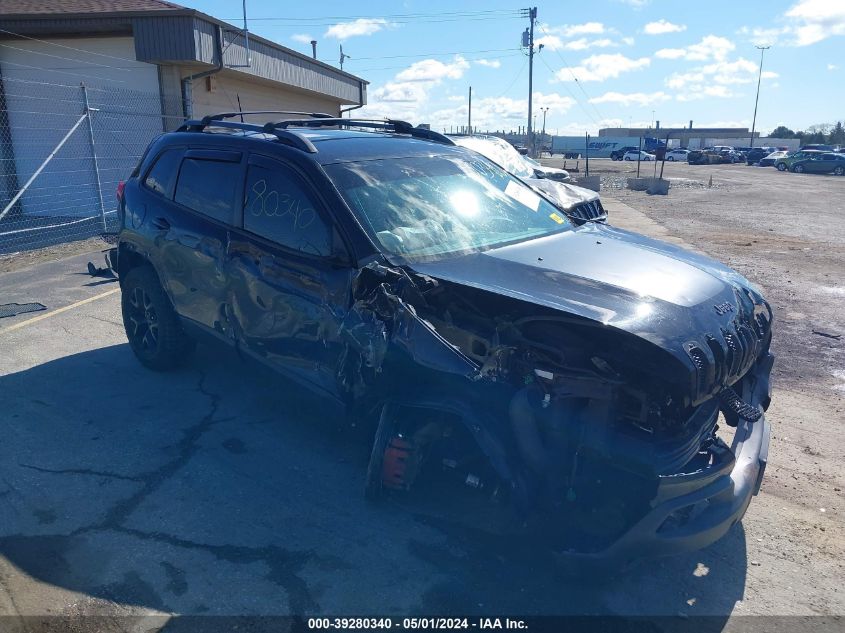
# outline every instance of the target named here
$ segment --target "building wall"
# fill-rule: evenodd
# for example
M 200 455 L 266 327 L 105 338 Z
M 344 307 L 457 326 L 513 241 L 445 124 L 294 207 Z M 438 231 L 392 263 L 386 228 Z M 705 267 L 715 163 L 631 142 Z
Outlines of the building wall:
M 339 115 L 340 103 L 338 99 L 297 90 L 291 87 L 269 83 L 263 83 L 253 78 L 245 79 L 235 71 L 225 69 L 209 78 L 201 78 L 192 82 L 192 116 L 196 117 L 219 112 L 238 111 L 238 96 L 242 110 L 285 110 L 311 112 L 323 112 L 335 115 Z M 254 117 L 256 121 L 264 122 L 269 118 L 265 115 Z M 192 70 L 183 67 L 181 76 L 188 76 Z
M 156 65 L 135 61 L 133 37 L 91 37 L 87 38 L 48 38 L 44 41 L 5 39 L 0 42 L 0 57 L 10 138 L 1 140 L 10 145 L 18 186 L 27 181 L 84 113 L 86 95 L 92 111 L 89 120 L 84 120 L 20 199 L 19 209 L 25 216 L 74 217 L 92 217 L 114 209 L 114 183 L 126 176 L 151 138 L 163 130 L 158 73 Z M 95 151 L 99 162 L 99 175 L 94 169 Z M 100 204 L 101 190 L 104 202 Z

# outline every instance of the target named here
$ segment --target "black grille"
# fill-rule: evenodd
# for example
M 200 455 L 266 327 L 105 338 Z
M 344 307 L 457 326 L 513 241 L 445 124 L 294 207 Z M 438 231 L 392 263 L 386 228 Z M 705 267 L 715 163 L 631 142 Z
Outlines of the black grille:
M 693 387 L 696 391 L 693 400 L 698 401 L 712 394 L 718 387 L 733 384 L 749 370 L 767 344 L 768 329 L 756 319 L 740 314 L 728 326 L 721 328 L 718 334 L 706 335 L 706 347 L 694 342 L 687 342 L 685 349 L 695 368 L 695 373 Z
M 588 221 L 603 220 L 607 218 L 607 214 L 599 200 L 595 200 L 593 201 L 581 203 L 571 208 L 567 214 L 581 220 Z

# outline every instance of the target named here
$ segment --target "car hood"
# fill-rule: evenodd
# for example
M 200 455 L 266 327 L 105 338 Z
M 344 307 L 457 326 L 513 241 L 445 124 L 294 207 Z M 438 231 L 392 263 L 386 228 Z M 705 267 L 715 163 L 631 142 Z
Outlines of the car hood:
M 553 202 L 562 209 L 569 209 L 579 204 L 586 202 L 591 202 L 599 199 L 599 194 L 591 190 L 565 183 L 545 178 L 525 178 L 524 181 L 531 186 L 538 189 L 552 199 Z
M 711 337 L 727 348 L 738 335 L 743 349 L 742 362 L 737 361 L 731 371 L 746 370 L 767 342 L 771 311 L 757 288 L 733 270 L 707 257 L 633 233 L 602 224 L 590 223 L 569 231 L 517 244 L 433 262 L 411 264 L 417 272 L 445 281 L 472 287 L 558 310 L 631 333 L 664 349 L 689 364 L 692 349 L 711 349 Z

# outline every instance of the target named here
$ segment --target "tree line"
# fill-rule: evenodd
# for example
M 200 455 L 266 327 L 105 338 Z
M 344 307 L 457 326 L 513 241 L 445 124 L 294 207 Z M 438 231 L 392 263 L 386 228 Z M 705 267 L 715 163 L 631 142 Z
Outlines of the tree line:
M 802 145 L 811 144 L 820 144 L 845 145 L 845 128 L 842 121 L 836 123 L 818 124 L 809 126 L 806 131 L 794 131 L 783 125 L 779 126 L 773 130 L 769 136 L 774 138 L 793 139 L 800 139 Z

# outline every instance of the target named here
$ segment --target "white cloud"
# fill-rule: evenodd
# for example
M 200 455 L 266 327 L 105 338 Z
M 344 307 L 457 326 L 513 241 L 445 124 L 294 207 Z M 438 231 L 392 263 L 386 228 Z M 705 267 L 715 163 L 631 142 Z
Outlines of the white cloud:
M 830 64 L 827 64 L 827 70 L 832 71 L 834 71 L 838 69 L 839 68 L 837 65 L 828 63 Z
M 578 35 L 588 35 L 601 34 L 605 32 L 606 28 L 603 23 L 597 22 L 587 22 L 587 23 L 572 25 L 565 25 L 557 27 L 544 27 L 546 31 L 560 35 L 566 38 L 574 37 Z
M 315 38 L 308 34 L 295 34 L 291 36 L 291 40 L 305 44 L 310 44 L 311 41 L 315 39 Z
M 742 27 L 737 33 L 747 36 L 754 45 L 762 46 L 775 44 L 794 47 L 801 47 L 811 45 L 831 37 L 845 35 L 845 4 L 840 0 L 800 0 L 789 9 L 780 19 L 787 24 L 781 27 L 762 28 L 758 27 Z
M 635 39 L 633 37 L 627 36 L 622 38 L 622 42 L 627 45 L 631 46 L 635 43 Z
M 845 35 L 845 3 L 840 0 L 801 0 L 785 13 L 785 17 L 792 22 L 791 26 L 794 36 L 794 46 L 807 46 L 836 35 Z
M 452 62 L 446 63 L 432 59 L 421 60 L 396 74 L 393 80 L 370 91 L 368 104 L 357 113 L 361 116 L 376 118 L 391 117 L 419 121 L 420 115 L 431 97 L 433 87 L 441 84 L 444 80 L 461 78 L 470 65 L 462 56 L 455 56 Z M 455 95 L 446 98 L 450 101 L 460 101 L 464 99 Z
M 640 9 L 644 7 L 649 4 L 652 0 L 619 0 L 619 1 L 632 7 L 636 9 Z
M 455 56 L 453 63 L 444 63 L 440 61 L 432 59 L 428 59 L 416 62 L 406 69 L 398 73 L 395 78 L 397 82 L 438 82 L 444 79 L 459 79 L 470 65 L 462 56 Z
M 708 97 L 721 98 L 730 98 L 736 95 L 723 85 L 701 85 L 692 87 L 687 92 L 679 93 L 676 97 L 677 101 L 684 102 L 703 99 Z
M 600 96 L 589 99 L 590 103 L 598 104 L 605 103 L 612 103 L 624 106 L 637 105 L 643 107 L 656 103 L 670 100 L 672 97 L 664 92 L 648 93 L 621 93 L 612 91 Z
M 608 38 L 588 39 L 582 37 L 571 41 L 567 41 L 556 35 L 547 35 L 539 38 L 535 38 L 535 45 L 540 45 L 550 50 L 571 50 L 576 51 L 585 50 L 591 48 L 602 48 L 619 46 L 618 43 Z
M 739 58 L 733 61 L 719 61 L 696 68 L 684 73 L 675 73 L 666 78 L 664 82 L 666 86 L 679 93 L 677 97 L 678 101 L 690 101 L 706 97 L 729 98 L 737 95 L 728 86 L 754 83 L 757 79 L 759 68 L 757 64 L 745 58 Z M 763 79 L 774 79 L 778 77 L 777 73 L 770 71 L 765 71 L 761 74 Z
M 425 98 L 426 92 L 426 88 L 423 83 L 415 82 L 389 82 L 384 85 L 374 90 L 370 96 L 374 102 L 401 103 L 416 103 Z
M 472 115 L 473 125 L 487 130 L 507 129 L 525 124 L 527 115 L 527 99 L 515 99 L 508 97 L 487 97 L 473 100 Z M 429 123 L 436 129 L 458 124 L 467 119 L 467 104 L 458 107 L 439 109 L 429 113 L 420 112 L 415 120 Z M 541 107 L 549 107 L 549 117 L 565 114 L 576 104 L 574 98 L 556 93 L 545 94 L 536 91 L 533 96 L 535 112 L 539 112 Z M 541 125 L 542 113 L 538 118 L 538 125 Z
M 474 60 L 475 64 L 487 67 L 494 68 L 498 68 L 501 66 L 501 62 L 498 60 L 476 59 L 478 60 Z
M 731 41 L 723 37 L 712 35 L 707 35 L 699 42 L 682 49 L 680 48 L 670 48 L 658 50 L 655 54 L 656 57 L 664 59 L 685 59 L 691 61 L 725 60 L 736 47 Z
M 618 53 L 616 54 L 601 54 L 582 59 L 580 65 L 569 69 L 560 69 L 555 75 L 556 81 L 574 81 L 576 77 L 578 81 L 603 81 L 607 79 L 616 78 L 624 73 L 637 70 L 641 70 L 650 65 L 650 59 L 646 57 L 632 59 Z
M 685 57 L 687 53 L 686 49 L 670 48 L 656 50 L 655 57 L 663 59 L 677 59 Z
M 340 23 L 330 26 L 324 34 L 324 37 L 345 40 L 351 37 L 360 36 L 369 36 L 392 25 L 387 20 L 379 18 L 361 18 L 350 22 Z
M 684 31 L 687 29 L 686 25 L 675 24 L 663 19 L 659 19 L 658 21 L 647 23 L 644 27 L 643 32 L 648 35 L 657 35 Z

